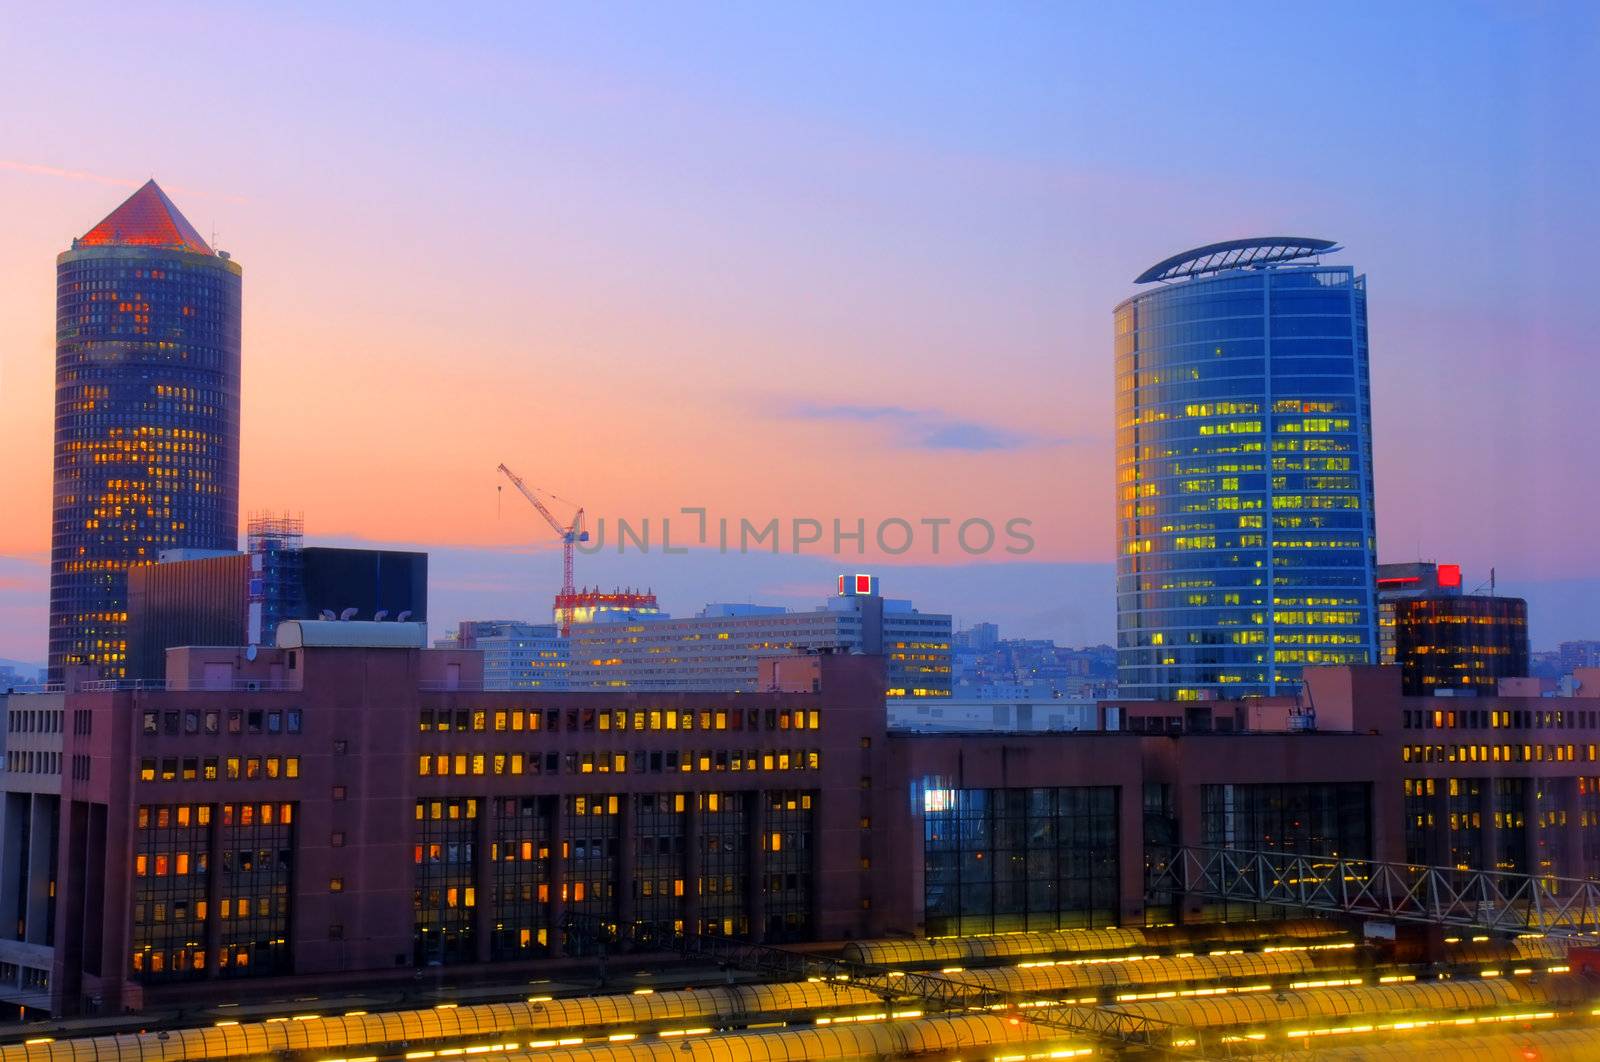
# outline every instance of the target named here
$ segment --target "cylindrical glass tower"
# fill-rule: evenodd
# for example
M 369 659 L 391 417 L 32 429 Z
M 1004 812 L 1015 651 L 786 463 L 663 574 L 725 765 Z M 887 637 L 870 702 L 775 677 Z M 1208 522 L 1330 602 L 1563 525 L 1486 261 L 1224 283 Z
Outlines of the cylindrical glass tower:
M 1136 279 L 1160 284 L 1115 308 L 1119 693 L 1130 699 L 1188 700 L 1293 692 L 1307 664 L 1375 662 L 1374 529 L 1365 283 L 1350 267 L 1321 265 L 1315 257 L 1338 249 L 1331 241 L 1277 237 L 1215 244 L 1166 259 Z
M 237 549 L 238 517 L 241 267 L 211 249 L 152 180 L 58 258 L 57 365 L 49 650 L 50 680 L 61 681 L 66 667 L 87 665 L 101 679 L 121 679 L 126 669 L 127 569 L 155 561 L 161 549 Z

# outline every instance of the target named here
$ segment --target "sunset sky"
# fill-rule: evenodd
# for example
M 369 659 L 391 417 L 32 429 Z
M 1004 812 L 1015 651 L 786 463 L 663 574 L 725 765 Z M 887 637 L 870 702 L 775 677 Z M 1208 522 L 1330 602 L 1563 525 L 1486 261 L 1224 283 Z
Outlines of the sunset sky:
M 714 518 L 1030 518 L 1037 549 L 1025 559 L 916 551 L 898 558 L 580 557 L 579 579 L 655 585 L 679 614 L 717 598 L 800 603 L 823 595 L 831 571 L 872 566 L 891 596 L 1065 642 L 1108 641 L 1112 632 L 1111 308 L 1154 260 L 1217 239 L 1280 233 L 1336 239 L 1369 279 L 1380 560 L 1445 559 L 1531 598 L 1534 648 L 1600 633 L 1600 476 L 1595 438 L 1600 166 L 1600 7 L 1505 4 L 494 5 L 142 4 L 5 4 L 0 25 L 0 657 L 42 661 L 47 603 L 55 256 L 149 177 L 244 267 L 243 508 L 303 511 L 310 539 L 435 550 L 433 627 L 478 615 L 545 617 L 560 569 L 549 534 L 495 476 L 499 461 L 613 522 L 706 507 Z

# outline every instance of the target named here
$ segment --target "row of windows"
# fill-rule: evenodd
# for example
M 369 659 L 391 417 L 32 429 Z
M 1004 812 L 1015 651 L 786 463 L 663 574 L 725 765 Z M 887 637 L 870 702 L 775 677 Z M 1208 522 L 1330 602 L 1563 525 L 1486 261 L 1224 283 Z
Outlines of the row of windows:
M 164 735 L 168 736 L 201 734 L 214 735 L 221 733 L 224 713 L 220 710 L 189 709 L 181 712 L 176 710 L 147 710 L 142 713 L 142 733 L 147 736 Z M 303 714 L 300 709 L 274 710 L 253 709 L 249 710 L 234 709 L 226 711 L 226 732 L 230 734 L 300 734 L 303 727 Z
M 298 779 L 301 772 L 301 758 L 296 756 L 286 757 L 231 756 L 221 759 L 214 757 L 148 758 L 141 758 L 139 780 L 145 782 L 200 781 L 217 781 L 221 777 L 227 780 Z
M 1556 729 L 1593 728 L 1600 724 L 1600 713 L 1595 710 L 1485 710 L 1404 709 L 1402 713 L 1402 728 L 1407 729 Z
M 25 991 L 43 991 L 49 988 L 49 970 L 6 962 L 0 962 L 0 983 L 10 988 L 19 988 Z
M 63 724 L 63 712 L 59 710 L 37 709 L 13 709 L 7 713 L 7 730 L 12 733 L 61 733 Z
M 226 826 L 251 826 L 259 823 L 267 825 L 293 823 L 295 805 L 287 803 L 228 803 L 223 805 L 200 804 L 158 805 L 140 805 L 137 814 L 137 827 L 141 830 L 187 829 L 191 826 L 208 826 L 212 821 L 214 812 L 219 808 L 222 824 Z
M 1538 762 L 1596 762 L 1599 749 L 1595 743 L 1579 745 L 1571 744 L 1525 744 L 1494 744 L 1408 745 L 1402 746 L 1401 754 L 1402 762 L 1438 763 L 1479 762 L 1500 762 L 1515 763 Z
M 59 775 L 63 753 L 48 751 L 20 750 L 11 750 L 6 753 L 5 766 L 7 771 L 15 773 L 26 773 Z
M 820 711 L 813 709 L 617 709 L 569 708 L 564 711 L 558 709 L 466 710 L 421 710 L 419 717 L 420 732 L 486 732 L 561 731 L 564 715 L 566 732 L 691 730 L 776 731 L 796 729 L 820 730 Z
M 1264 336 L 1266 322 L 1259 303 L 1253 312 L 1245 316 L 1227 317 L 1213 316 L 1197 317 L 1177 323 L 1146 326 L 1143 313 L 1134 334 L 1134 348 L 1139 353 L 1160 353 L 1170 347 L 1193 343 L 1215 343 L 1220 341 L 1258 339 Z M 1345 338 L 1351 336 L 1353 319 L 1347 303 L 1341 312 L 1300 316 L 1281 315 L 1275 312 L 1271 316 L 1271 334 L 1275 345 L 1279 338 Z
M 602 752 L 491 753 L 421 754 L 418 758 L 418 777 L 614 773 L 646 773 L 820 770 L 820 751 L 798 749 L 794 750 L 734 750 Z

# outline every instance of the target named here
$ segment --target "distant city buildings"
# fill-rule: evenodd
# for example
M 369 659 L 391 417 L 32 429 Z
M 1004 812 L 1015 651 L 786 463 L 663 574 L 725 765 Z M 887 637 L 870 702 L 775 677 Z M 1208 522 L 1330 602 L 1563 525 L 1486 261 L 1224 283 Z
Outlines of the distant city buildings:
M 534 624 L 509 620 L 461 621 L 456 632 L 435 642 L 435 648 L 477 650 L 483 654 L 483 689 L 497 691 L 561 691 L 569 688 L 569 640 L 562 636 L 556 624 Z
M 1292 692 L 1305 665 L 1375 661 L 1374 534 L 1365 277 L 1346 266 L 1324 266 L 1315 259 L 1338 249 L 1331 241 L 1273 236 L 1196 248 L 1158 263 L 1135 280 L 1160 285 L 1124 301 L 1115 309 L 1119 695 L 1134 699 L 1186 700 Z
M 917 611 L 909 601 L 882 599 L 874 575 L 840 575 L 838 594 L 813 610 L 738 604 L 710 604 L 695 617 L 581 625 L 571 630 L 571 688 L 647 691 L 756 691 L 762 659 L 804 651 L 882 654 L 886 659 L 888 697 L 949 697 L 951 692 L 951 616 Z
M 1555 662 L 1563 674 L 1570 674 L 1579 668 L 1600 668 L 1600 641 L 1592 640 L 1559 642 L 1555 655 Z
M 953 695 L 959 699 L 985 700 L 1002 699 L 1022 701 L 1032 700 L 1075 699 L 1086 703 L 1115 694 L 1117 673 L 1116 652 L 1111 646 L 1076 648 L 1059 646 L 1051 640 L 1001 638 L 997 624 L 980 623 L 954 634 L 953 665 Z
M 34 689 L 43 685 L 46 677 L 46 673 L 31 667 L 18 668 L 15 664 L 2 664 L 0 668 L 0 694 L 10 690 L 22 691 Z
M 994 649 L 999 640 L 999 626 L 989 622 L 979 622 L 969 628 L 955 632 L 953 638 L 953 647 L 959 652 L 963 651 L 980 653 Z
M 241 268 L 224 253 L 213 251 L 152 179 L 57 258 L 57 351 L 49 644 L 49 679 L 59 682 L 68 666 L 87 666 L 100 678 L 120 679 L 127 671 L 127 571 L 154 562 L 162 550 L 188 548 L 233 550 L 238 536 Z

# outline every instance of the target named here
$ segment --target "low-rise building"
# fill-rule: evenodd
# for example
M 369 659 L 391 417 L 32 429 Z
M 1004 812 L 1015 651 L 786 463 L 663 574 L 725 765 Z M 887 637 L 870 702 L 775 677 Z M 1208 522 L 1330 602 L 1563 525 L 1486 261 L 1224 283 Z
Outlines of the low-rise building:
M 885 657 L 889 697 L 949 697 L 951 690 L 951 616 L 917 611 L 908 601 L 881 598 L 876 576 L 840 575 L 838 593 L 813 611 L 744 604 L 711 604 L 691 618 L 577 625 L 571 631 L 571 688 L 646 692 L 757 691 L 761 660 L 807 651 L 854 652 Z

